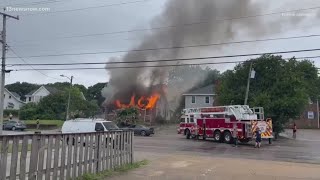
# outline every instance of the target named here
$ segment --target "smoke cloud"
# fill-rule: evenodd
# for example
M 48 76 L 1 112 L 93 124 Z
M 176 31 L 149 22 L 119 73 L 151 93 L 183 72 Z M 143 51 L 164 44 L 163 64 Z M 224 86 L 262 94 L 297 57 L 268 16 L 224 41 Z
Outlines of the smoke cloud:
M 242 33 L 248 34 L 252 37 L 259 37 L 273 34 L 280 32 L 282 27 L 295 25 L 304 19 L 300 17 L 284 17 L 280 14 L 272 16 L 274 18 L 257 17 L 253 18 L 233 19 L 234 18 L 261 14 L 269 12 L 265 10 L 268 5 L 268 1 L 238 0 L 169 0 L 163 12 L 151 22 L 151 27 L 172 26 L 172 28 L 160 28 L 145 35 L 140 44 L 133 49 L 157 48 L 190 45 L 213 43 L 225 42 L 233 40 Z M 167 79 L 168 68 L 159 68 L 114 69 L 109 71 L 110 75 L 109 87 L 103 90 L 103 94 L 109 102 L 118 96 L 128 96 L 123 98 L 129 99 L 132 94 L 146 87 L 165 82 Z M 204 52 L 196 48 L 189 48 L 187 49 L 177 49 L 137 52 L 133 51 L 129 52 L 120 59 L 113 58 L 109 61 L 120 61 L 127 62 L 151 60 L 164 59 L 170 59 L 188 57 L 199 57 Z M 173 64 L 169 62 L 156 62 L 152 63 L 123 64 L 115 65 L 107 65 L 107 67 L 122 66 L 135 66 L 148 65 Z M 192 87 L 200 78 L 193 77 L 189 82 L 184 82 L 186 87 Z M 221 46 L 213 46 L 211 51 L 216 52 L 221 50 Z M 181 88 L 180 93 L 187 89 Z M 220 20 L 223 19 L 232 19 L 234 20 Z

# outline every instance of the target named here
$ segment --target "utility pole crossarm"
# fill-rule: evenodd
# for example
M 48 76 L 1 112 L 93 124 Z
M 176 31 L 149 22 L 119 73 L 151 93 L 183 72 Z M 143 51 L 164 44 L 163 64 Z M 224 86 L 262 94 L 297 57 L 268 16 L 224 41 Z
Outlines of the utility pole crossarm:
M 8 71 L 7 72 L 5 68 L 6 66 L 6 53 L 7 49 L 6 38 L 6 24 L 7 18 L 12 18 L 18 20 L 20 20 L 19 19 L 18 15 L 17 17 L 4 13 L 0 12 L 0 15 L 2 15 L 3 21 L 3 29 L 1 35 L 2 50 L 2 54 L 1 73 L 0 94 L 0 135 L 2 135 L 3 127 L 3 117 L 4 105 L 5 83 L 5 75 Z
M 19 20 L 19 16 L 14 16 L 4 13 L 0 12 L 0 15 L 9 17 L 14 19 Z

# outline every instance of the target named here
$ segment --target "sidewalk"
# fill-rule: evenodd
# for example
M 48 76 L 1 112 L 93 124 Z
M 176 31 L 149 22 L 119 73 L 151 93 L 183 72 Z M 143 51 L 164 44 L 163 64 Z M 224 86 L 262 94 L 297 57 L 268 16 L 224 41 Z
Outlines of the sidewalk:
M 297 131 L 297 135 L 296 139 L 298 140 L 307 141 L 315 141 L 320 142 L 320 130 L 316 129 L 298 129 Z M 281 136 L 292 139 L 292 129 L 284 129 L 286 130 L 282 133 L 280 133 L 280 137 Z
M 107 178 L 114 180 L 140 180 L 144 179 L 151 180 L 175 180 L 179 179 L 184 180 L 258 180 L 315 180 L 320 179 L 320 165 L 280 162 L 266 161 L 241 159 L 221 158 L 198 156 L 176 155 L 170 155 L 155 160 L 145 167 L 132 171 L 124 175 L 115 177 Z

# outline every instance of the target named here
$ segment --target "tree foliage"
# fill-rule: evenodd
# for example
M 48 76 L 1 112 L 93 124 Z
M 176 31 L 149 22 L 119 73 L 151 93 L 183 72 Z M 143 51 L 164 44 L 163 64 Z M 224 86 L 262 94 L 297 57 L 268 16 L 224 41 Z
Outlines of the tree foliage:
M 86 98 L 88 100 L 92 102 L 90 103 L 96 103 L 100 106 L 104 100 L 104 98 L 101 94 L 101 90 L 103 89 L 106 84 L 107 83 L 98 83 L 94 85 L 87 88 L 83 85 L 79 84 L 73 84 L 73 88 L 78 88 L 83 94 Z M 6 85 L 6 88 L 10 91 L 18 93 L 21 97 L 21 100 L 25 101 L 25 95 L 32 91 L 37 89 L 41 87 L 43 85 L 39 84 L 35 84 L 24 82 L 17 82 L 15 83 Z M 64 91 L 68 91 L 70 87 L 70 82 L 58 82 L 54 83 L 44 84 L 44 86 L 52 87 L 58 89 L 56 90 Z
M 68 97 L 68 91 L 61 91 L 58 93 L 52 94 L 43 98 L 38 104 L 29 103 L 25 106 L 21 108 L 20 115 L 20 119 L 49 119 L 47 120 L 54 119 L 58 119 L 62 120 L 65 119 L 66 114 L 66 108 Z M 70 111 L 70 115 L 74 117 L 88 117 L 93 116 L 97 113 L 98 107 L 95 103 L 82 99 L 81 92 L 77 87 L 73 87 L 71 91 Z
M 39 88 L 42 85 L 28 83 L 26 82 L 17 82 L 15 83 L 6 85 L 5 87 L 10 91 L 13 92 L 15 92 L 21 96 L 21 100 L 25 101 L 25 95 L 34 90 Z
M 101 106 L 102 102 L 103 103 L 105 99 L 102 95 L 101 92 L 104 87 L 105 87 L 106 83 L 98 83 L 94 85 L 89 87 L 87 91 L 87 96 L 88 100 L 96 100 L 98 105 Z
M 117 110 L 117 121 L 120 122 L 124 122 L 135 123 L 140 113 L 139 109 L 135 107 L 130 107 L 132 108 L 126 108 Z
M 232 70 L 227 71 L 222 75 L 221 84 L 218 94 L 219 103 L 223 105 L 234 104 L 243 104 L 244 102 L 246 87 L 250 63 L 253 63 L 253 68 L 256 72 L 255 78 L 251 79 L 249 92 L 248 105 L 253 106 L 259 106 L 264 107 L 266 117 L 270 117 L 273 119 L 274 131 L 278 132 L 282 131 L 284 125 L 291 119 L 296 119 L 302 113 L 308 102 L 308 98 L 315 99 L 319 94 L 319 79 L 317 75 L 317 70 L 313 63 L 307 60 L 298 61 L 294 58 L 285 61 L 281 56 L 268 55 L 264 55 L 256 59 L 254 59 L 238 65 Z

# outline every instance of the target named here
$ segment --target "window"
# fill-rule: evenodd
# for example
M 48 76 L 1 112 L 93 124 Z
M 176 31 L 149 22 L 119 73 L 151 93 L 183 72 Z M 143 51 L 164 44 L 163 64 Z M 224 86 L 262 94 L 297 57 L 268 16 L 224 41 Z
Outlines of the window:
M 107 128 L 105 129 L 112 130 L 119 129 L 119 128 L 115 123 L 111 122 L 103 122 L 103 125 Z
M 14 108 L 14 104 L 10 102 L 8 102 L 7 108 L 9 109 L 13 109 Z
M 309 111 L 308 114 L 308 119 L 314 119 L 314 112 L 313 111 Z
M 95 127 L 95 131 L 104 131 L 104 128 L 102 124 L 100 123 L 96 123 Z
M 207 96 L 205 98 L 205 103 L 208 104 L 210 103 L 210 98 L 211 97 Z
M 192 98 L 192 102 L 190 103 L 194 103 L 192 104 L 196 103 L 196 97 L 194 96 L 190 97 Z
M 185 123 L 185 118 L 181 118 L 180 121 L 181 123 Z
M 11 96 L 9 96 L 9 99 L 11 99 Z
M 31 101 L 31 97 L 29 97 L 29 103 Z
M 194 115 L 190 115 L 190 123 L 194 123 Z

